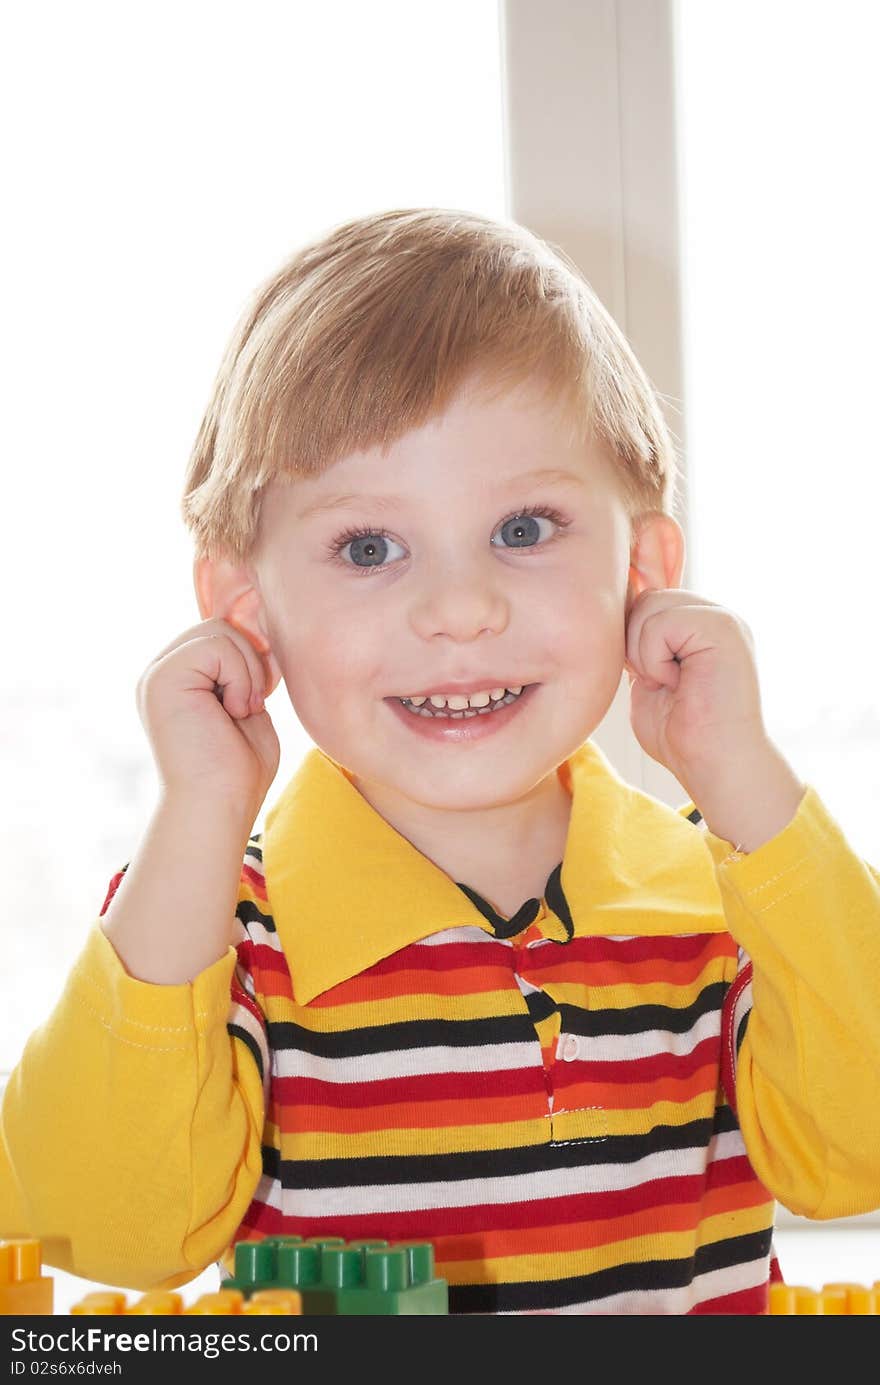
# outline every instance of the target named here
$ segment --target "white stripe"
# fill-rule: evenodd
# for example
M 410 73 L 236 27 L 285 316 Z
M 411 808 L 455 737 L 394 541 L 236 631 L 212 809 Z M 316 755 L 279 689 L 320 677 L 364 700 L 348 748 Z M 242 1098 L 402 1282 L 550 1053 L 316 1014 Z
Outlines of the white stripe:
M 583 1040 L 587 1046 L 585 1057 L 594 1061 L 624 1061 L 636 1058 L 645 1058 L 665 1054 L 684 1056 L 690 1053 L 705 1039 L 719 1036 L 721 1010 L 716 1008 L 701 1016 L 689 1030 L 679 1033 L 663 1030 L 648 1030 L 634 1034 L 610 1034 Z
M 271 1069 L 269 1052 L 265 1034 L 260 1023 L 247 1007 L 233 1001 L 228 1012 L 228 1021 L 243 1030 L 253 1039 L 259 1050 L 262 1061 L 262 1081 L 264 1100 L 268 1105 L 271 1085 Z M 253 1061 L 249 1055 L 248 1061 Z
M 461 925 L 457 927 L 442 930 L 418 940 L 413 946 L 417 948 L 440 946 L 451 944 L 459 944 L 465 942 L 475 944 L 480 944 L 484 943 L 496 946 L 500 943 L 509 948 L 513 945 L 509 939 L 498 939 L 478 925 Z
M 543 1068 L 538 1037 L 534 1041 L 473 1047 L 454 1047 L 440 1046 L 390 1050 L 350 1057 L 323 1057 L 292 1048 L 275 1049 L 276 1072 L 283 1077 L 304 1076 L 335 1083 L 368 1082 L 408 1076 L 510 1071 Z M 719 1035 L 720 1011 L 713 1011 L 699 1019 L 692 1029 L 680 1034 L 654 1030 L 634 1035 L 606 1035 L 585 1039 L 584 1062 L 626 1061 L 666 1054 L 686 1057 L 705 1039 Z
M 256 945 L 266 946 L 279 954 L 283 951 L 276 932 L 268 930 L 257 918 L 245 924 L 240 918 L 236 917 L 234 921 L 234 942 L 248 941 Z
M 601 1164 L 471 1180 L 315 1189 L 286 1189 L 283 1193 L 283 1211 L 286 1216 L 317 1218 L 434 1210 L 444 1208 L 489 1205 L 518 1205 L 535 1200 L 632 1189 L 658 1178 L 702 1176 L 708 1163 L 704 1146 L 688 1149 L 657 1152 L 630 1164 Z M 264 1200 L 281 1212 L 282 1191 L 276 1179 Z M 726 1158 L 726 1136 L 719 1137 L 714 1151 L 716 1159 Z M 741 1153 L 737 1146 L 733 1155 Z
M 541 1068 L 540 1044 L 537 1039 L 522 1043 L 498 1044 L 487 1047 L 436 1047 L 399 1050 L 340 1058 L 327 1058 L 291 1049 L 275 1049 L 275 1070 L 279 1077 L 307 1076 L 313 1079 L 344 1084 L 409 1076 L 510 1071 Z

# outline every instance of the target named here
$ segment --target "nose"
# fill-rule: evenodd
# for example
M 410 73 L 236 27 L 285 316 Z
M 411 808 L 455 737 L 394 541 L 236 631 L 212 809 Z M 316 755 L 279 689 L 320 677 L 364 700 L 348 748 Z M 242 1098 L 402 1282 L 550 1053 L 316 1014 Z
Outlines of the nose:
M 442 635 L 465 643 L 486 632 L 500 634 L 506 627 L 510 618 L 509 598 L 504 588 L 504 576 L 491 564 L 491 557 L 488 562 L 439 560 L 425 571 L 412 602 L 411 621 L 416 632 L 423 640 Z

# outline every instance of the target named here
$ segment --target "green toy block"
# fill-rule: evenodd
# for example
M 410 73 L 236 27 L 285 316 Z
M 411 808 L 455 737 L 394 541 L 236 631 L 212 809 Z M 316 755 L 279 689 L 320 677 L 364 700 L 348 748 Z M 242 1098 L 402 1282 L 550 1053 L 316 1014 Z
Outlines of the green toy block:
M 448 1315 L 448 1286 L 445 1280 L 434 1277 L 434 1255 L 431 1243 L 415 1242 L 388 1243 L 382 1240 L 357 1240 L 346 1243 L 343 1238 L 314 1238 L 307 1240 L 292 1235 L 237 1242 L 235 1249 L 235 1276 L 223 1281 L 223 1289 L 239 1289 L 247 1297 L 264 1288 L 293 1288 L 302 1294 L 303 1315 Z

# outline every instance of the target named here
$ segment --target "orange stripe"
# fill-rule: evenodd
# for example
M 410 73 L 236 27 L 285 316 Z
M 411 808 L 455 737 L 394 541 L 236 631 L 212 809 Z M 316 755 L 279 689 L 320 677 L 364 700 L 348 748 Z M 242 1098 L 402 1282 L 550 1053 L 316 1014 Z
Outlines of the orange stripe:
M 698 1069 L 688 1078 L 667 1077 L 644 1083 L 617 1083 L 585 1082 L 566 1087 L 559 1093 L 555 1108 L 557 1112 L 578 1110 L 588 1107 L 599 1107 L 616 1110 L 643 1110 L 662 1100 L 682 1103 L 692 1100 L 709 1091 L 715 1092 L 717 1085 L 717 1064 L 708 1064 Z
M 702 1215 L 704 1219 L 726 1212 L 739 1210 L 760 1205 L 768 1201 L 767 1191 L 755 1178 L 749 1178 L 744 1182 L 710 1189 L 702 1201 Z
M 425 996 L 464 995 L 506 991 L 511 989 L 512 973 L 509 968 L 483 967 L 453 969 L 447 972 L 428 970 L 406 970 L 368 978 L 356 977 L 334 988 L 330 999 L 325 996 L 315 997 L 314 1008 L 346 1005 L 365 1000 L 377 1002 L 387 998 L 406 996 L 416 999 Z
M 696 1231 L 699 1219 L 699 1204 L 677 1204 L 647 1210 L 636 1217 L 630 1215 L 591 1222 L 579 1222 L 545 1225 L 532 1228 L 515 1228 L 508 1231 L 487 1231 L 460 1237 L 436 1237 L 435 1254 L 438 1265 L 443 1261 L 480 1260 L 490 1261 L 494 1258 L 530 1254 L 545 1254 L 550 1244 L 556 1252 L 576 1252 L 643 1236 L 659 1236 L 665 1233 Z
M 656 985 L 685 986 L 691 984 L 704 972 L 711 967 L 723 976 L 723 967 L 718 967 L 719 960 L 735 962 L 735 959 L 702 956 L 695 959 L 675 963 L 667 962 L 658 967 L 657 960 L 620 964 L 605 961 L 588 964 L 588 982 L 584 981 L 585 963 L 568 962 L 529 973 L 529 980 L 544 987 L 549 983 L 582 984 L 585 990 L 607 986 L 651 984 Z
M 259 978 L 258 1001 L 262 996 L 284 997 L 292 1001 L 293 997 L 290 976 L 266 969 L 261 971 Z
M 286 1133 L 330 1133 L 342 1135 L 386 1130 L 448 1128 L 480 1125 L 503 1124 L 544 1118 L 548 1115 L 545 1095 L 537 1094 L 530 1097 L 520 1095 L 474 1100 L 447 1100 L 419 1103 L 409 1102 L 348 1110 L 302 1105 L 282 1106 L 279 1111 L 280 1128 Z

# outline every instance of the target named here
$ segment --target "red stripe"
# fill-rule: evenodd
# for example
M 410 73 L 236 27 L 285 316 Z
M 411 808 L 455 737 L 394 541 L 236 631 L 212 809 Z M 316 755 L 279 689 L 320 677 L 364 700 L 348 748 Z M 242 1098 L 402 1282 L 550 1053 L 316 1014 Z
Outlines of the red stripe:
M 243 863 L 240 878 L 242 882 L 248 884 L 261 901 L 266 903 L 268 899 L 264 873 L 255 867 Z
M 278 1077 L 273 1080 L 273 1096 L 279 1104 L 301 1106 L 325 1106 L 333 1109 L 360 1108 L 409 1102 L 418 1103 L 446 1100 L 475 1100 L 488 1097 L 531 1095 L 544 1092 L 543 1074 L 533 1067 L 492 1072 L 430 1074 L 350 1083 L 334 1083 L 306 1077 Z
M 104 915 L 117 890 L 125 872 L 125 867 L 112 877 L 108 889 L 99 917 Z
M 729 988 L 722 1007 L 721 1028 L 721 1036 L 722 1042 L 720 1072 L 722 1086 L 728 1103 L 732 1111 L 737 1115 L 736 1094 L 736 1056 L 735 1007 L 742 992 L 752 979 L 752 963 L 748 961 Z
M 513 950 L 498 940 L 484 943 L 469 942 L 436 944 L 427 946 L 414 943 L 383 959 L 364 971 L 363 975 L 376 976 L 390 975 L 409 970 L 442 972 L 463 968 L 478 968 L 482 966 L 503 967 L 511 971 L 514 959 Z
M 565 948 L 565 960 L 580 964 L 593 964 L 604 961 L 622 964 L 627 963 L 655 961 L 685 962 L 700 957 L 710 958 L 736 955 L 737 943 L 727 934 L 717 934 L 629 938 L 616 942 L 605 937 L 574 938 Z M 532 948 L 529 954 L 535 970 L 556 965 L 560 950 L 549 947 Z
M 265 1030 L 265 1019 L 256 1001 L 234 981 L 230 988 L 231 999 L 238 1005 L 248 1010 L 251 1015 L 257 1020 L 261 1027 Z
M 687 1078 L 704 1066 L 717 1064 L 719 1043 L 718 1036 L 710 1036 L 695 1047 L 690 1054 L 680 1056 L 666 1053 L 657 1054 L 638 1059 L 615 1061 L 558 1062 L 554 1070 L 554 1081 L 557 1092 L 587 1080 L 593 1083 L 643 1083 L 666 1077 Z
M 238 943 L 237 949 L 241 962 L 252 974 L 259 990 L 258 978 L 260 973 L 268 973 L 279 974 L 289 978 L 289 971 L 286 959 L 282 952 L 268 943 L 258 943 L 249 938 Z
M 243 1224 L 270 1234 L 296 1234 L 308 1237 L 333 1234 L 356 1240 L 369 1234 L 389 1239 L 430 1238 L 439 1235 L 449 1236 L 534 1227 L 540 1228 L 626 1216 L 630 1217 L 667 1205 L 693 1206 L 693 1227 L 698 1224 L 704 1181 L 696 1176 L 652 1180 L 633 1189 L 624 1189 L 609 1193 L 581 1193 L 517 1204 L 473 1204 L 460 1207 L 418 1209 L 411 1212 L 383 1212 L 309 1218 L 286 1215 L 254 1198 Z
M 764 1284 L 707 1300 L 691 1309 L 688 1315 L 767 1315 L 769 1300 L 768 1284 Z

